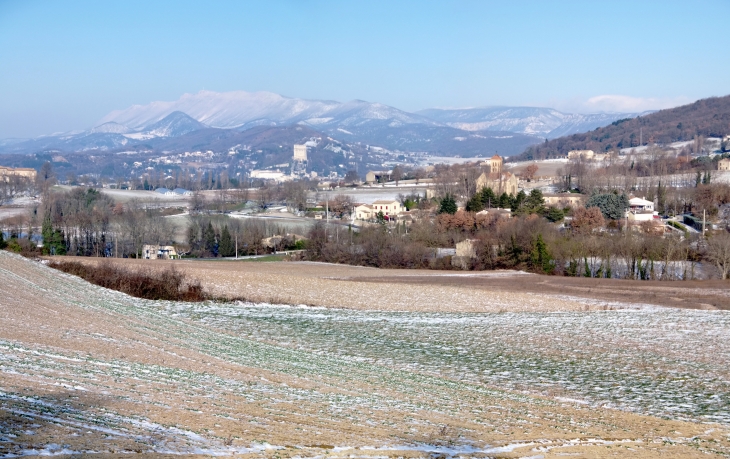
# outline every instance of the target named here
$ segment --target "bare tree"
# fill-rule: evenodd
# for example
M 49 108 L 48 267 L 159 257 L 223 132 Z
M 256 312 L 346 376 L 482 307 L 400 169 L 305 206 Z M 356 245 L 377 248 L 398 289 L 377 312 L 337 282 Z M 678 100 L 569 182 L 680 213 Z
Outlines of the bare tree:
M 707 240 L 707 248 L 704 256 L 719 269 L 723 280 L 728 278 L 728 274 L 730 271 L 730 234 L 726 232 L 721 232 L 723 233 L 716 234 Z
M 529 181 L 533 180 L 538 170 L 538 168 L 537 164 L 529 164 L 523 172 L 522 175 L 525 179 Z
M 403 177 L 403 169 L 400 165 L 396 165 L 393 169 L 391 175 L 392 180 L 395 181 L 396 186 L 398 186 L 399 182 Z
M 574 233 L 579 234 L 586 234 L 590 233 L 595 229 L 604 225 L 605 221 L 600 209 L 597 207 L 591 207 L 587 208 L 579 207 L 573 210 L 573 219 L 571 223 L 571 227 Z

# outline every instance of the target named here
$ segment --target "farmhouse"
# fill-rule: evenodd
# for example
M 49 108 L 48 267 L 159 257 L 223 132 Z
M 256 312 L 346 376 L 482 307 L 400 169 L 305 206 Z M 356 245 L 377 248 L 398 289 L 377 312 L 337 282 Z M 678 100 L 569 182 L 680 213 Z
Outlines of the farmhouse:
M 365 183 L 372 184 L 378 182 L 382 180 L 386 181 L 390 180 L 391 171 L 370 171 L 366 174 Z
M 721 171 L 726 171 L 730 170 L 730 158 L 725 158 L 718 161 L 718 170 Z
M 152 260 L 157 259 L 175 259 L 180 257 L 173 246 L 151 245 L 144 245 L 143 248 L 142 255 L 143 259 L 148 259 Z
M 363 220 L 367 221 L 373 218 L 375 213 L 373 210 L 373 206 L 368 204 L 363 204 L 355 207 L 353 212 L 355 216 L 355 219 L 359 220 Z
M 404 208 L 398 200 L 378 200 L 373 202 L 373 204 L 363 204 L 354 207 L 353 211 L 355 219 L 367 221 L 375 219 L 378 213 L 382 212 L 387 219 L 395 219 L 399 214 L 403 214 Z
M 0 166 L 0 177 L 3 181 L 8 182 L 13 177 L 17 177 L 27 179 L 31 181 L 35 181 L 37 173 L 35 169 L 29 168 L 13 168 L 2 166 Z
M 386 216 L 390 217 L 395 216 L 403 210 L 403 208 L 400 202 L 396 200 L 379 200 L 373 202 L 372 206 L 375 214 L 382 212 Z

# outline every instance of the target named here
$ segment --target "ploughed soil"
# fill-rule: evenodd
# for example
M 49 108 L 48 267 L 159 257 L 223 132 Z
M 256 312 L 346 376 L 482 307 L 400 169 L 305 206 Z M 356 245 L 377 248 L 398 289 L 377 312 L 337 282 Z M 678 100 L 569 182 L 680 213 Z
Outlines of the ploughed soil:
M 730 281 L 713 280 L 701 281 L 638 281 L 614 279 L 596 279 L 538 275 L 515 271 L 484 271 L 478 272 L 382 269 L 309 262 L 265 262 L 214 260 L 147 260 L 75 258 L 86 263 L 118 263 L 123 265 L 162 268 L 173 266 L 201 283 L 206 292 L 218 297 L 263 302 L 374 310 L 454 312 L 535 311 L 565 311 L 615 309 L 627 306 L 657 306 L 711 310 L 730 310 Z
M 708 377 L 700 383 L 718 385 L 718 398 L 706 410 L 725 416 L 723 396 L 727 353 L 722 311 L 671 311 L 661 323 L 674 330 L 681 322 L 675 314 L 706 325 L 687 335 L 683 329 L 675 332 L 692 343 L 683 364 L 678 341 L 664 341 L 664 330 L 641 347 L 632 335 L 614 345 L 618 358 L 598 367 L 593 364 L 609 357 L 597 337 L 606 323 L 618 331 L 633 313 L 602 310 L 640 308 L 641 318 L 667 313 L 642 306 L 665 294 L 687 299 L 704 284 L 672 284 L 596 282 L 607 287 L 594 295 L 592 283 L 517 273 L 473 273 L 394 271 L 308 263 L 113 260 L 123 265 L 176 266 L 219 296 L 343 308 L 331 317 L 316 309 L 230 303 L 178 303 L 141 300 L 99 287 L 21 257 L 0 250 L 0 457 L 95 454 L 100 457 L 223 455 L 242 457 L 563 457 L 716 457 L 730 454 L 730 428 L 709 418 L 649 415 L 639 403 L 670 388 L 675 399 L 692 387 L 685 384 L 690 372 L 667 377 L 678 363 Z M 606 372 L 620 376 L 611 366 L 637 354 L 648 359 L 635 367 L 642 379 L 634 411 L 574 398 L 569 386 L 554 397 L 546 384 L 560 384 L 559 378 L 539 373 L 545 391 L 517 390 L 467 372 L 491 354 L 517 365 L 524 360 L 526 376 L 543 363 L 569 377 L 587 367 L 597 379 Z M 533 334 L 533 324 L 510 329 L 513 319 L 538 316 L 558 322 L 548 333 Z M 472 322 L 473 316 L 496 318 L 507 333 L 494 336 Z M 631 287 L 656 289 L 656 296 L 629 304 Z M 456 320 L 464 324 L 462 342 L 458 332 L 438 335 L 439 326 Z M 530 361 L 531 349 L 555 350 L 555 357 Z M 464 351 L 473 342 L 491 338 L 476 353 Z M 384 344 L 392 345 L 382 357 L 370 355 Z M 306 323 L 291 315 L 299 311 L 307 312 Z M 579 311 L 575 314 L 540 314 L 544 311 Z M 464 314 L 460 313 L 518 311 L 510 314 Z M 700 302 L 722 297 L 718 291 Z M 569 316 L 580 316 L 577 322 L 564 322 Z M 422 357 L 434 365 L 416 365 Z M 619 390 L 618 385 L 594 390 Z M 89 264 L 105 260 L 79 259 Z M 428 326 L 433 333 L 418 334 Z

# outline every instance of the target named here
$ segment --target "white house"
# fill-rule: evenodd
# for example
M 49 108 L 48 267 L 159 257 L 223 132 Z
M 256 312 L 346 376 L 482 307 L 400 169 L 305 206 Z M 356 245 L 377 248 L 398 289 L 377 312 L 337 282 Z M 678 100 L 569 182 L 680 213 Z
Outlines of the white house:
M 654 212 L 654 203 L 651 201 L 636 197 L 629 199 L 629 205 L 630 211 L 634 213 L 639 212 Z

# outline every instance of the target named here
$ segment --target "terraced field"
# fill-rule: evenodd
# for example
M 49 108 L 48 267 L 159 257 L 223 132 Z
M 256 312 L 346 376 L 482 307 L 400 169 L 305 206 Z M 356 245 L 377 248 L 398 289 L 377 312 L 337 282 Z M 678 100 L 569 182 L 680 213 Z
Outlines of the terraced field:
M 100 456 L 233 455 L 244 457 L 562 457 L 701 457 L 730 455 L 730 315 L 723 311 L 703 311 L 614 304 L 611 310 L 591 310 L 587 301 L 570 297 L 566 310 L 539 310 L 540 297 L 533 297 L 529 310 L 500 296 L 498 312 L 391 310 L 351 309 L 244 303 L 177 303 L 144 301 L 99 288 L 34 262 L 0 251 L 0 456 L 96 454 Z M 545 297 L 546 304 L 559 300 Z

